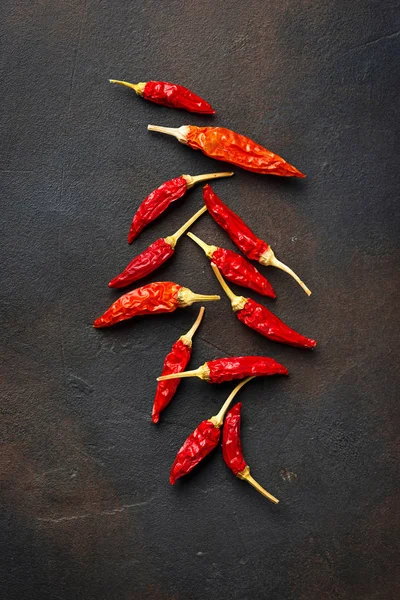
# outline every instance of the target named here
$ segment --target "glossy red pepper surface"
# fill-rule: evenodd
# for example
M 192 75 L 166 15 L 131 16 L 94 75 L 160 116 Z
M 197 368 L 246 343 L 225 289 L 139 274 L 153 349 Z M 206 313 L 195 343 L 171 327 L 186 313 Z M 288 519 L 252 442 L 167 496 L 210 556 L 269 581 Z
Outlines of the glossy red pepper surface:
M 227 414 L 224 421 L 222 439 L 222 451 L 224 460 L 226 464 L 233 472 L 236 476 L 244 470 L 247 464 L 243 456 L 240 434 L 241 416 L 241 409 L 242 403 L 240 402 L 233 406 L 231 410 Z
M 172 373 L 178 373 L 184 370 L 189 362 L 192 350 L 190 345 L 185 344 L 180 338 L 173 345 L 170 352 L 166 357 L 163 366 L 162 375 L 166 375 Z M 156 424 L 159 420 L 160 412 L 163 411 L 170 402 L 175 394 L 181 380 L 175 378 L 174 380 L 162 381 L 158 382 L 157 388 L 154 400 L 152 414 L 152 422 Z
M 297 347 L 307 348 L 311 348 L 315 347 L 317 342 L 298 333 L 288 326 L 275 315 L 265 307 L 249 298 L 246 303 L 243 309 L 237 311 L 236 314 L 239 320 L 262 335 L 274 341 Z
M 187 181 L 183 176 L 179 176 L 162 184 L 145 198 L 134 216 L 128 236 L 128 242 L 131 243 L 148 224 L 153 221 L 159 216 L 175 201 L 182 197 L 187 192 Z
M 120 274 L 110 281 L 109 287 L 116 288 L 122 288 L 150 274 L 160 266 L 174 254 L 174 248 L 164 238 L 160 238 L 152 244 L 140 254 L 136 256 Z
M 251 289 L 259 294 L 273 298 L 276 298 L 276 295 L 271 284 L 252 264 L 235 252 L 219 247 L 212 255 L 211 259 L 217 266 L 224 275 L 226 279 L 238 285 Z
M 236 379 L 240 379 L 251 376 L 287 375 L 288 371 L 285 367 L 277 362 L 273 359 L 268 357 L 254 356 L 242 356 L 217 359 L 206 363 L 209 370 L 209 377 L 208 381 L 211 383 L 220 383 Z
M 178 293 L 183 287 L 173 282 L 154 282 L 131 291 L 117 299 L 102 316 L 95 320 L 94 327 L 98 328 L 113 325 L 117 322 L 141 315 L 154 314 L 174 311 L 178 306 Z
M 269 245 L 264 241 L 258 238 L 237 214 L 230 209 L 215 193 L 208 183 L 203 189 L 203 198 L 209 212 L 214 219 L 227 233 L 231 239 L 242 252 L 250 259 L 258 261 L 261 255 L 269 249 Z
M 208 114 L 215 114 L 215 111 L 208 102 L 188 89 L 180 85 L 167 82 L 157 81 L 150 81 L 146 83 L 143 92 L 143 97 L 147 100 L 151 101 L 157 104 L 166 106 L 172 108 L 176 108 L 186 110 L 193 113 Z
M 204 420 L 199 425 L 187 439 L 179 450 L 171 469 L 170 476 L 170 483 L 174 484 L 177 479 L 187 474 L 206 456 L 217 446 L 221 433 L 220 428 L 214 426 L 210 420 Z

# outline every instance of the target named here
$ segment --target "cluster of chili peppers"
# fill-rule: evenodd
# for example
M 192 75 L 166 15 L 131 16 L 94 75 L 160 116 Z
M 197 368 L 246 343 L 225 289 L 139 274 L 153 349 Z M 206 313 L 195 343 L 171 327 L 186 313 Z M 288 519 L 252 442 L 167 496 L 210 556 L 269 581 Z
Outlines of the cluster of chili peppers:
M 204 205 L 172 235 L 158 239 L 131 260 L 122 272 L 109 282 L 109 287 L 122 288 L 150 275 L 173 256 L 178 241 L 185 233 L 200 246 L 211 262 L 212 270 L 231 303 L 232 309 L 241 322 L 270 340 L 302 348 L 313 348 L 317 344 L 314 339 L 303 336 L 284 323 L 265 306 L 250 298 L 235 295 L 224 279 L 271 299 L 277 298 L 272 285 L 256 267 L 238 253 L 215 245 L 209 245 L 188 229 L 207 211 L 247 258 L 266 266 L 274 266 L 290 274 L 309 296 L 311 291 L 289 267 L 277 259 L 269 244 L 257 237 L 244 221 L 217 196 L 207 183 L 203 189 Z M 273 503 L 280 502 L 254 480 L 243 454 L 240 436 L 242 402 L 230 407 L 231 403 L 242 387 L 257 376 L 288 375 L 287 368 L 268 356 L 238 356 L 209 360 L 195 370 L 185 370 L 191 357 L 193 338 L 202 321 L 205 309 L 201 307 L 197 317 L 190 329 L 175 342 L 165 358 L 153 400 L 152 423 L 159 423 L 161 413 L 171 402 L 182 378 L 197 377 L 209 383 L 217 384 L 241 379 L 216 415 L 202 421 L 186 440 L 178 452 L 171 468 L 170 479 L 171 484 L 190 472 L 217 446 L 222 436 L 222 453 L 225 463 L 235 476 L 246 481 Z M 306 177 L 302 172 L 282 158 L 249 138 L 223 127 L 199 127 L 190 125 L 174 128 L 148 125 L 149 130 L 172 135 L 181 142 L 211 158 L 229 163 L 255 173 L 291 177 Z M 172 312 L 193 303 L 219 300 L 221 296 L 197 294 L 185 287 L 170 281 L 159 281 L 146 284 L 121 296 L 94 323 L 95 328 L 108 327 L 132 317 Z M 165 182 L 148 195 L 139 206 L 133 218 L 128 235 L 128 242 L 132 243 L 146 227 L 159 217 L 197 183 L 232 176 L 234 172 L 218 172 L 194 176 L 182 175 Z M 140 96 L 156 104 L 206 115 L 215 114 L 214 110 L 208 102 L 183 86 L 163 81 L 151 81 L 134 84 L 118 80 L 109 81 L 132 89 Z

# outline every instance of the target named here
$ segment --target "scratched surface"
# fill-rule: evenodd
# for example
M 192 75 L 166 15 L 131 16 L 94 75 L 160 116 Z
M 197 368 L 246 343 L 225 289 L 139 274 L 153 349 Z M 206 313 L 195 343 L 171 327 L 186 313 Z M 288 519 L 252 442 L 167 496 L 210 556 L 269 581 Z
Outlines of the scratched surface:
M 229 2 L 89 0 L 1 0 L 1 204 L 1 429 L 0 478 L 1 510 L 0 597 L 9 600 L 191 600 L 218 599 L 253 600 L 389 600 L 400 597 L 395 544 L 398 539 L 398 346 L 394 324 L 398 297 L 398 164 L 395 72 L 399 51 L 399 15 L 395 0 Z M 243 393 L 243 445 L 254 476 L 282 501 L 275 507 L 227 470 L 218 450 L 186 480 L 171 488 L 167 477 L 177 449 L 199 421 L 216 413 L 232 386 L 212 387 L 198 380 L 185 381 L 157 427 L 150 422 L 154 380 L 172 343 L 191 326 L 198 307 L 97 332 L 90 325 L 120 293 L 108 289 L 107 282 L 154 239 L 171 234 L 201 206 L 201 189 L 196 189 L 143 233 L 132 248 L 125 243 L 130 220 L 141 199 L 162 182 L 182 173 L 198 174 L 224 168 L 170 138 L 147 132 L 146 124 L 172 125 L 213 123 L 239 130 L 279 153 L 308 175 L 307 180 L 287 181 L 237 171 L 236 177 L 215 183 L 215 189 L 302 277 L 314 292 L 310 299 L 282 272 L 267 270 L 279 298 L 267 304 L 294 328 L 320 340 L 314 353 L 288 348 L 267 341 L 237 322 L 226 299 L 209 306 L 194 344 L 191 368 L 220 355 L 269 354 L 289 367 L 290 378 L 253 381 Z M 109 86 L 108 77 L 140 81 L 163 79 L 183 83 L 209 100 L 218 112 L 212 119 L 147 104 L 125 89 Z M 218 285 L 201 250 L 186 238 L 155 279 L 176 281 L 201 293 L 218 293 Z M 234 249 L 223 232 L 205 215 L 192 229 L 208 242 Z

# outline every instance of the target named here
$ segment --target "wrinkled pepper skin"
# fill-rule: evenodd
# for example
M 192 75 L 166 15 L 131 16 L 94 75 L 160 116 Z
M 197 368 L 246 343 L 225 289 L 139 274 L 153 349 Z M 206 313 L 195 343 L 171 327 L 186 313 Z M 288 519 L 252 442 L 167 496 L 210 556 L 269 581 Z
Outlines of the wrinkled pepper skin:
M 212 255 L 212 260 L 220 270 L 226 279 L 240 286 L 248 288 L 262 295 L 276 299 L 275 291 L 270 283 L 252 264 L 235 252 L 219 247 Z
M 133 219 L 128 236 L 128 243 L 132 243 L 146 226 L 153 221 L 159 216 L 175 201 L 182 197 L 186 192 L 188 188 L 187 181 L 181 176 L 165 182 L 147 196 L 142 202 Z
M 222 161 L 228 162 L 249 171 L 261 174 L 266 174 L 289 177 L 299 177 L 304 179 L 305 175 L 278 155 L 268 150 L 247 137 L 225 128 L 221 127 L 198 127 L 189 125 L 185 128 L 187 130 L 185 143 L 194 149 L 200 150 L 209 157 Z
M 180 339 L 173 344 L 170 352 L 166 356 L 163 367 L 162 375 L 166 375 L 172 373 L 178 373 L 185 370 L 191 356 L 192 349 Z M 176 380 L 160 381 L 158 383 L 154 399 L 152 414 L 152 423 L 158 423 L 161 413 L 171 401 L 180 383 L 181 379 L 174 379 Z
M 215 114 L 215 111 L 209 103 L 188 89 L 180 85 L 167 82 L 157 81 L 150 81 L 146 83 L 143 92 L 143 98 L 157 104 L 173 108 L 182 109 L 193 113 L 208 114 Z
M 258 261 L 261 255 L 269 250 L 269 245 L 264 241 L 258 238 L 239 216 L 226 205 L 213 190 L 211 186 L 208 184 L 203 187 L 203 198 L 209 213 L 214 219 L 220 227 L 224 229 L 234 243 L 249 259 Z
M 154 282 L 131 291 L 117 299 L 102 316 L 95 320 L 93 327 L 98 328 L 110 326 L 124 320 L 129 319 L 135 316 L 144 315 L 173 312 L 178 306 L 178 301 L 177 296 L 182 286 L 172 282 Z
M 243 456 L 240 433 L 241 419 L 241 409 L 242 403 L 240 402 L 235 404 L 227 414 L 224 421 L 222 439 L 222 451 L 224 460 L 226 464 L 236 476 L 244 470 L 247 464 Z
M 241 357 L 235 357 L 216 359 L 212 361 L 208 361 L 207 365 L 209 369 L 209 383 L 220 383 L 237 379 L 242 379 L 246 377 L 255 376 L 288 375 L 288 370 L 282 365 L 277 362 L 273 358 L 258 356 L 243 356 Z
M 139 255 L 135 257 L 121 273 L 109 282 L 109 287 L 114 288 L 122 288 L 150 274 L 170 258 L 174 253 L 174 248 L 162 238 L 157 240 Z
M 210 420 L 204 420 L 199 425 L 186 440 L 178 452 L 170 472 L 170 482 L 173 486 L 177 479 L 187 474 L 216 447 L 219 441 L 221 433 L 220 428 L 214 426 Z
M 313 348 L 317 344 L 316 340 L 305 337 L 289 327 L 275 315 L 265 307 L 249 298 L 246 303 L 243 309 L 237 311 L 236 315 L 239 320 L 262 335 L 273 341 L 278 342 L 296 347 L 307 348 Z

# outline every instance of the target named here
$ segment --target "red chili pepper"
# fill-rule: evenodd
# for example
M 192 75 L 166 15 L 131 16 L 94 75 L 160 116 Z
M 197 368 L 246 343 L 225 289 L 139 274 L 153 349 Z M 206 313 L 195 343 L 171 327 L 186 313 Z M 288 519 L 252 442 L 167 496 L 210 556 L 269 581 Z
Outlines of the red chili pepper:
M 94 321 L 94 327 L 98 328 L 110 326 L 127 319 L 137 316 L 172 312 L 179 307 L 184 307 L 189 306 L 194 302 L 203 302 L 219 300 L 221 296 L 215 295 L 201 295 L 194 293 L 189 289 L 172 282 L 154 282 L 133 290 L 125 294 L 115 301 L 103 315 Z
M 178 452 L 170 472 L 170 482 L 173 486 L 177 479 L 187 474 L 217 446 L 221 433 L 220 429 L 223 423 L 225 414 L 231 402 L 241 388 L 254 377 L 249 377 L 236 386 L 227 399 L 218 414 L 202 422 L 198 426 L 186 440 Z
M 268 492 L 254 480 L 250 473 L 250 469 L 243 456 L 240 436 L 241 414 L 241 408 L 242 404 L 240 401 L 229 411 L 225 418 L 223 430 L 222 443 L 222 451 L 224 460 L 226 464 L 237 477 L 246 481 L 264 496 L 274 503 L 279 503 L 279 500 Z
M 247 170 L 261 174 L 269 174 L 290 177 L 305 177 L 305 175 L 281 157 L 246 137 L 228 129 L 220 127 L 198 127 L 189 125 L 176 128 L 148 125 L 148 130 L 167 134 L 176 137 L 178 141 L 196 150 L 200 150 L 206 155 L 217 160 L 228 162 Z
M 277 297 L 270 283 L 252 264 L 235 252 L 220 247 L 208 245 L 192 233 L 188 231 L 187 235 L 199 245 L 205 252 L 206 256 L 216 264 L 226 279 L 240 286 L 249 288 L 258 293 L 273 298 Z
M 215 111 L 209 103 L 183 86 L 167 82 L 157 81 L 142 82 L 134 84 L 124 81 L 109 79 L 110 83 L 116 83 L 130 88 L 134 90 L 136 94 L 154 103 L 172 108 L 176 108 L 186 110 L 193 113 L 208 114 L 215 114 Z
M 207 210 L 205 206 L 197 212 L 174 234 L 165 238 L 158 239 L 140 254 L 133 259 L 124 270 L 109 283 L 109 287 L 120 288 L 128 285 L 148 275 L 154 271 L 170 258 L 174 253 L 176 244 L 179 239 L 194 222 Z
M 146 226 L 160 216 L 172 203 L 180 198 L 192 187 L 197 183 L 211 179 L 233 176 L 234 172 L 224 172 L 222 173 L 214 173 L 195 176 L 187 175 L 182 175 L 164 183 L 147 196 L 143 201 L 139 207 L 133 218 L 128 237 L 128 243 L 132 243 L 133 241 Z
M 180 337 L 173 345 L 170 352 L 165 358 L 162 373 L 164 375 L 182 372 L 189 362 L 192 350 L 192 339 L 202 320 L 205 309 L 201 306 L 198 316 L 196 320 L 188 332 Z M 162 381 L 158 383 L 154 399 L 152 414 L 152 423 L 158 423 L 160 414 L 171 401 L 179 385 L 180 379 L 170 381 Z
M 214 219 L 227 233 L 231 239 L 236 245 L 249 259 L 254 260 L 265 266 L 274 266 L 286 272 L 292 276 L 310 297 L 311 291 L 295 273 L 287 266 L 277 259 L 271 247 L 264 241 L 258 238 L 237 214 L 235 213 L 215 194 L 210 185 L 206 185 L 203 189 L 203 195 L 204 201 L 210 214 Z
M 298 333 L 288 326 L 264 306 L 256 302 L 250 298 L 246 298 L 242 296 L 236 296 L 225 282 L 216 265 L 211 263 L 212 268 L 221 286 L 230 300 L 232 308 L 239 320 L 262 335 L 274 341 L 297 347 L 310 348 L 315 347 L 317 342 Z
M 285 367 L 269 357 L 253 356 L 241 356 L 239 357 L 233 357 L 216 359 L 205 363 L 197 369 L 169 375 L 158 377 L 156 381 L 170 380 L 178 378 L 197 377 L 210 383 L 220 383 L 250 376 L 288 375 L 288 371 Z

